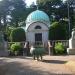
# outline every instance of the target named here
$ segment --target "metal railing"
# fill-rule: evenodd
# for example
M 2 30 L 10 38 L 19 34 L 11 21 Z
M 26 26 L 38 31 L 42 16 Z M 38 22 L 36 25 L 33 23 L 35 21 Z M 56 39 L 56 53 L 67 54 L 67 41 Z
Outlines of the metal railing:
M 65 48 L 66 51 L 69 46 L 69 40 L 49 40 L 48 43 L 48 51 L 49 55 L 53 55 L 55 49 L 54 48 L 56 43 L 62 43 L 62 44 Z
M 59 42 L 63 44 L 63 46 L 68 47 L 69 45 L 69 40 L 51 40 L 47 41 L 50 42 L 50 45 L 54 46 L 56 45 L 54 44 Z M 9 49 L 10 46 L 15 43 L 20 43 L 24 48 L 24 45 L 28 42 L 7 42 L 7 48 Z M 37 46 L 36 45 L 40 46 L 44 46 L 45 43 L 44 43 L 40 41 L 33 43 L 33 46 Z M 30 43 L 29 45 L 31 46 Z
M 55 43 L 59 43 L 58 42 L 62 43 L 64 47 L 69 47 L 69 40 L 55 40 L 51 41 L 52 45 L 56 46 L 55 45 Z
M 20 43 L 20 44 L 23 48 L 26 42 L 7 42 L 7 49 L 9 50 L 11 45 L 16 43 Z

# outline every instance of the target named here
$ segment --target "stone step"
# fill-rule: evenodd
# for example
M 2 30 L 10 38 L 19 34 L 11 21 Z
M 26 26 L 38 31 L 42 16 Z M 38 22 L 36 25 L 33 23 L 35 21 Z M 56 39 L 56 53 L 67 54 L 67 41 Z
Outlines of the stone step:
M 72 49 L 68 48 L 67 49 L 67 53 L 73 55 L 75 55 L 75 48 Z

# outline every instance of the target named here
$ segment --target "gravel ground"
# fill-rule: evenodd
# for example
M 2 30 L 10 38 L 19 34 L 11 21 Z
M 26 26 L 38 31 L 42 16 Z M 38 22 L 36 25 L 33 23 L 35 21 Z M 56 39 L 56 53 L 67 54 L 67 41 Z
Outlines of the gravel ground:
M 43 57 L 43 61 L 42 62 L 40 61 L 33 60 L 33 58 L 31 57 L 20 56 L 16 57 L 0 57 L 0 75 L 75 75 L 75 71 L 73 70 L 69 67 L 64 64 L 69 63 L 67 62 L 71 61 L 75 62 L 75 55 L 71 56 L 72 55 L 68 56 L 45 56 Z

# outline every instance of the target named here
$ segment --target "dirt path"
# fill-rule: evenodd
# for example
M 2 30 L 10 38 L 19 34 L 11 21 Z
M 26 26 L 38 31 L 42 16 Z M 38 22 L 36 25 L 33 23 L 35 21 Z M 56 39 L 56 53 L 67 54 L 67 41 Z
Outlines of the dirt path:
M 31 58 L 33 57 L 14 57 L 12 58 L 0 57 L 0 75 L 75 75 L 75 72 L 70 69 L 70 68 L 65 65 L 68 61 L 73 60 L 71 61 L 75 61 L 75 56 L 45 56 L 43 59 L 45 60 L 43 62 L 37 61 L 35 61 Z

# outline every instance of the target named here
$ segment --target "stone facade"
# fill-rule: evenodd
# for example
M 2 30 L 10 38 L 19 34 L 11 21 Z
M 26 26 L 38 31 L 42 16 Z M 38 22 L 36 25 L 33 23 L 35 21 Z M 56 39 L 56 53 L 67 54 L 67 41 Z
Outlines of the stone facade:
M 34 22 L 36 23 L 32 23 L 28 28 L 26 34 L 26 41 L 29 41 L 31 43 L 35 43 L 36 42 L 35 39 L 35 34 L 40 33 L 42 34 L 42 41 L 43 43 L 47 43 L 48 41 L 48 26 L 45 24 L 41 22 Z M 42 28 L 40 29 L 35 29 L 36 26 L 40 26 Z
M 44 12 L 39 10 L 35 10 L 37 11 L 34 11 L 28 15 L 27 19 L 26 20 L 26 25 L 25 29 L 26 33 L 26 41 L 28 41 L 30 45 L 32 45 L 36 43 L 36 42 L 40 42 L 44 44 L 44 43 L 47 44 L 48 40 L 48 32 L 50 24 L 50 21 L 48 15 Z

